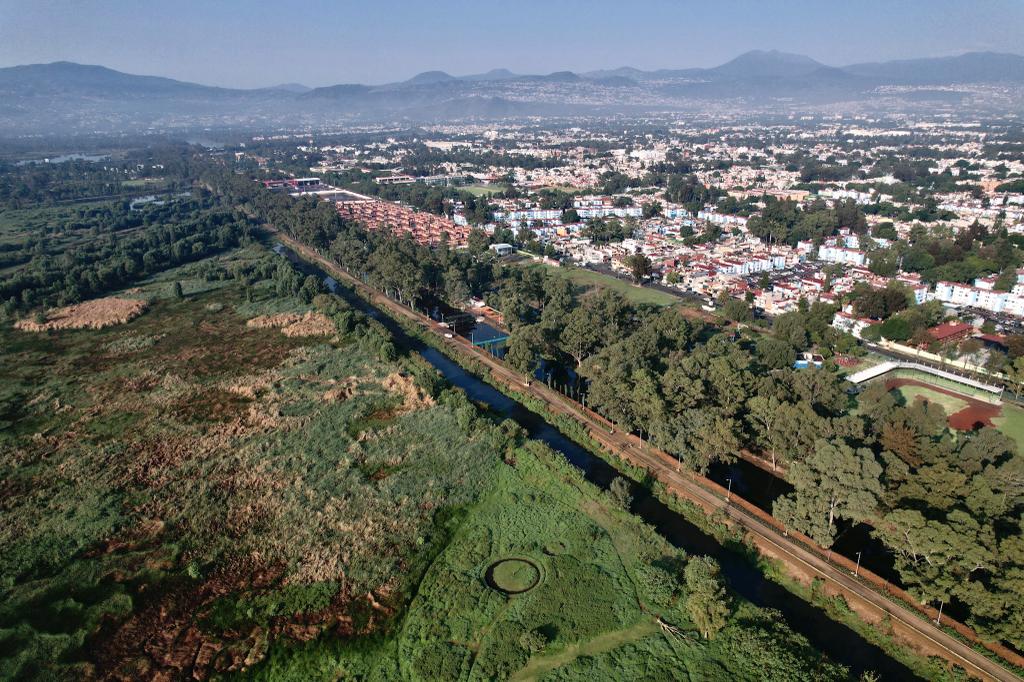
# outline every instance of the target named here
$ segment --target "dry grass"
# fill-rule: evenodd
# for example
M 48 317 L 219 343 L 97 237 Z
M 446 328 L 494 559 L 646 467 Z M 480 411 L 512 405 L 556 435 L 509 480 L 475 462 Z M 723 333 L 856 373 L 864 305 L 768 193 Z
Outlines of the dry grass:
M 247 321 L 247 327 L 260 329 L 271 328 L 279 328 L 288 337 L 327 336 L 331 335 L 336 331 L 333 322 L 322 313 L 308 312 L 302 315 L 292 314 L 262 315 Z
M 359 377 L 349 377 L 337 383 L 332 383 L 332 387 L 323 394 L 322 399 L 326 403 L 340 402 L 347 400 L 355 395 L 359 385 Z
M 31 332 L 65 329 L 100 329 L 118 324 L 123 324 L 141 315 L 147 307 L 147 303 L 142 300 L 113 297 L 106 297 L 49 311 L 42 323 L 27 319 L 16 322 L 15 327 L 20 330 Z
M 387 376 L 380 382 L 387 391 L 399 393 L 404 401 L 397 414 L 403 414 L 435 405 L 434 399 L 419 388 L 412 377 L 395 371 Z

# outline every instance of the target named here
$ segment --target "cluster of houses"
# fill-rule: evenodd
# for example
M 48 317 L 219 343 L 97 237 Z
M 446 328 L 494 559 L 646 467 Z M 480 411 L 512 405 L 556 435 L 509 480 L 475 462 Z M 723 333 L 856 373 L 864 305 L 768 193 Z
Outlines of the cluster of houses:
M 466 224 L 460 225 L 445 217 L 421 211 L 417 211 L 400 204 L 350 194 L 354 199 L 347 198 L 334 202 L 341 217 L 360 222 L 366 229 L 373 230 L 389 229 L 396 234 L 408 234 L 417 242 L 424 245 L 436 245 L 445 239 L 452 247 L 465 246 L 468 242 L 470 229 Z

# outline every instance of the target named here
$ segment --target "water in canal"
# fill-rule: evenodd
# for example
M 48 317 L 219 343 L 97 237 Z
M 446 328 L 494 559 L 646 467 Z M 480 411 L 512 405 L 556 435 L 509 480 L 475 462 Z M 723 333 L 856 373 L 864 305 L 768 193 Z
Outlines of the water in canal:
M 812 645 L 835 661 L 848 667 L 855 677 L 868 670 L 878 672 L 883 679 L 902 680 L 919 679 L 904 665 L 848 627 L 831 619 L 823 610 L 792 594 L 766 577 L 744 557 L 726 547 L 665 505 L 640 486 L 632 485 L 633 501 L 631 511 L 650 524 L 673 545 L 691 555 L 709 555 L 718 561 L 731 589 L 743 598 L 759 606 L 778 610 L 792 629 L 806 637 Z M 587 480 L 604 489 L 620 475 L 612 466 L 565 436 L 536 413 L 464 370 L 441 352 L 406 334 L 397 323 L 343 286 L 329 287 L 354 306 L 384 324 L 400 344 L 418 353 L 439 371 L 450 384 L 464 391 L 471 400 L 484 404 L 491 410 L 520 424 L 531 437 L 544 443 L 563 456 L 583 473 Z M 290 259 L 301 270 L 326 278 L 323 271 L 282 248 L 276 250 Z

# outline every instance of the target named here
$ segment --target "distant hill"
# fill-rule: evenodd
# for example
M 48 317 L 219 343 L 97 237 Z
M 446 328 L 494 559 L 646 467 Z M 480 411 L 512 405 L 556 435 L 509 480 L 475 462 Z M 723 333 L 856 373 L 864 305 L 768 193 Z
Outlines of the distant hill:
M 1024 56 L 983 52 L 948 57 L 830 66 L 806 56 L 773 50 L 750 51 L 714 68 L 662 69 L 647 72 L 630 66 L 585 72 L 557 71 L 546 74 L 517 74 L 503 68 L 458 77 L 439 70 L 425 71 L 407 80 L 383 85 L 341 84 L 311 89 L 295 82 L 260 89 L 238 89 L 208 86 L 161 77 L 127 74 L 101 66 L 61 62 L 0 68 L 0 135 L 34 133 L 117 132 L 195 127 L 251 127 L 345 122 L 414 121 L 679 110 L 722 111 L 722 105 L 788 111 L 837 103 L 905 110 L 1024 112 Z M 977 90 L 957 89 L 962 84 L 1000 84 L 1004 87 L 987 101 Z M 907 86 L 901 89 L 883 89 L 890 85 Z
M 493 81 L 513 79 L 519 77 L 508 69 L 496 68 L 485 73 L 463 76 L 459 79 L 466 81 Z
M 79 64 L 70 62 L 55 62 L 47 64 L 34 64 L 0 69 L 0 91 L 16 94 L 67 93 L 78 93 L 93 96 L 155 96 L 178 95 L 185 93 L 201 93 L 211 95 L 229 91 L 224 89 L 184 82 L 162 77 L 131 75 L 100 66 Z
M 650 72 L 646 72 L 632 67 L 625 66 L 609 70 L 599 70 L 582 73 L 581 75 L 587 78 L 595 79 L 618 78 L 625 78 L 635 82 L 643 79 L 648 76 Z
M 373 90 L 370 86 L 358 84 L 340 84 L 338 85 L 315 88 L 303 94 L 303 98 L 314 99 L 318 98 L 322 99 L 327 98 L 347 97 L 360 96 Z
M 1012 54 L 987 52 L 973 52 L 953 57 L 901 60 L 877 63 L 862 63 L 844 67 L 844 71 L 856 75 L 896 84 L 933 85 L 947 83 L 982 82 L 1024 82 L 1024 56 Z
M 300 94 L 306 93 L 314 89 L 299 83 L 284 83 L 265 89 Z
M 777 51 L 764 51 L 757 50 L 747 52 L 720 66 L 707 70 L 707 74 L 711 77 L 737 79 L 772 78 L 794 78 L 807 75 L 824 68 L 823 64 L 805 56 Z
M 423 85 L 457 80 L 454 76 L 442 71 L 428 71 L 418 74 L 402 83 L 406 85 Z

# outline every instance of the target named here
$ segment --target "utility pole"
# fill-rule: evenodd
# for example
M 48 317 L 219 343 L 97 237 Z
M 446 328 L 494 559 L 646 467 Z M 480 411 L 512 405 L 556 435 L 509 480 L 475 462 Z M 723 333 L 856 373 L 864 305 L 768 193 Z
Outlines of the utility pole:
M 857 561 L 856 568 L 854 574 L 855 577 L 859 577 L 859 567 L 861 562 L 861 558 L 862 552 L 858 551 L 857 554 Z
M 936 626 L 941 625 L 940 621 L 941 621 L 942 612 L 944 604 L 944 600 L 940 600 L 940 606 L 937 617 L 935 621 Z
M 726 502 L 729 503 L 731 498 L 731 486 L 732 480 L 731 478 L 727 478 L 727 495 Z

